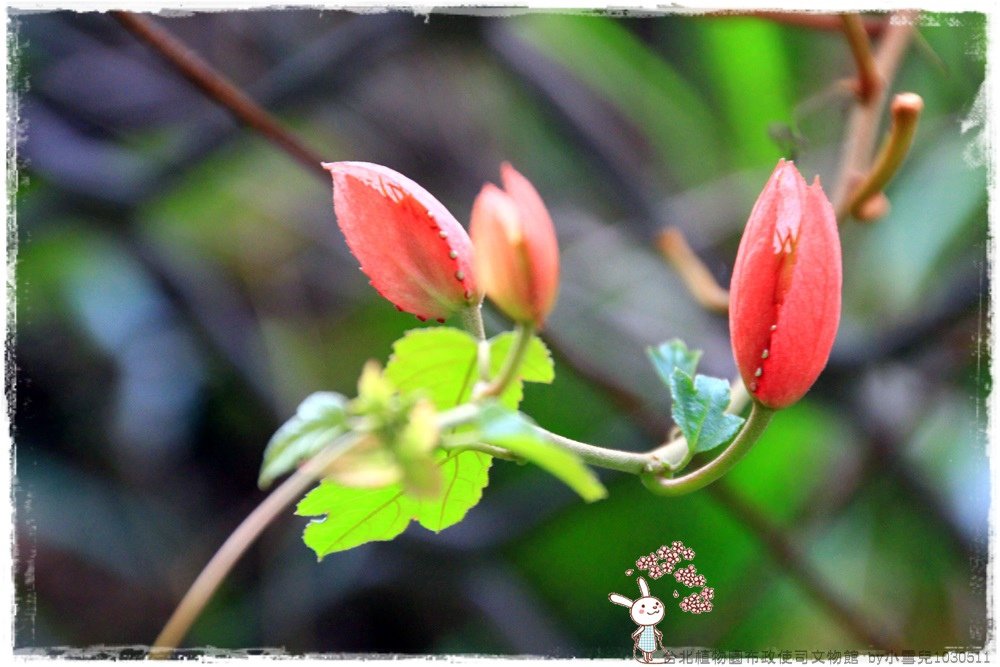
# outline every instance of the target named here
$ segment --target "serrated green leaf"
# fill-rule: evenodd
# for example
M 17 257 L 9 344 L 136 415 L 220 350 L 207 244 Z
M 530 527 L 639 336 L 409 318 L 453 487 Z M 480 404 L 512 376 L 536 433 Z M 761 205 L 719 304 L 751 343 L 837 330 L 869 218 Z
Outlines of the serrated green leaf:
M 523 381 L 549 384 L 554 381 L 555 375 L 553 360 L 547 347 L 537 336 L 532 336 L 525 354 L 516 380 L 511 382 L 499 398 L 500 402 L 507 407 L 516 410 L 523 397 Z M 505 332 L 490 339 L 490 374 L 494 377 L 498 374 L 516 339 L 514 332 Z
M 538 435 L 529 419 L 520 413 L 508 409 L 499 404 L 493 404 L 482 411 L 479 422 L 480 434 L 482 441 L 505 449 L 542 468 L 564 482 L 588 502 L 603 498 L 608 494 L 594 473 L 573 454 L 551 444 Z
M 391 540 L 404 531 L 411 520 L 416 520 L 428 530 L 439 532 L 461 521 L 470 509 L 478 503 L 487 484 L 492 457 L 480 452 L 467 451 L 445 455 L 437 464 L 443 481 L 439 495 L 434 499 L 418 500 L 407 495 L 399 483 L 376 489 L 366 489 L 347 487 L 326 480 L 306 495 L 296 508 L 296 514 L 303 516 L 326 516 L 307 525 L 303 535 L 304 543 L 315 551 L 319 559 L 336 552 L 350 549 L 369 542 Z
M 364 489 L 345 487 L 325 480 L 301 500 L 296 509 L 296 514 L 303 516 L 327 515 L 322 519 L 314 520 L 307 525 L 303 534 L 304 543 L 314 550 L 320 560 L 327 555 L 352 548 L 368 542 L 391 540 L 404 531 L 416 509 L 416 502 L 407 497 L 398 484 L 376 489 Z
M 702 375 L 698 375 L 693 379 L 680 368 L 675 368 L 671 377 L 670 387 L 673 398 L 672 414 L 674 421 L 683 433 L 692 451 L 697 452 L 707 451 L 727 442 L 733 438 L 744 421 L 741 417 L 725 412 L 730 402 L 730 392 L 729 383 L 725 380 Z
M 488 475 L 493 456 L 471 450 L 448 455 L 441 463 L 440 469 L 443 480 L 440 496 L 433 500 L 421 501 L 418 506 L 416 518 L 423 527 L 435 532 L 439 532 L 461 521 L 469 510 L 481 500 L 483 490 L 488 484 Z
M 424 390 L 440 411 L 468 401 L 478 377 L 478 344 L 475 338 L 461 330 L 445 327 L 412 330 L 393 345 L 393 354 L 386 367 L 385 375 L 403 392 Z M 523 381 L 549 383 L 554 380 L 554 367 L 550 352 L 540 339 L 532 337 L 517 377 L 499 398 L 506 407 L 516 409 L 523 395 Z M 490 370 L 493 375 L 498 373 L 513 343 L 514 334 L 508 332 L 490 339 Z
M 410 330 L 393 344 L 393 353 L 386 366 L 385 375 L 403 393 L 422 390 L 440 411 L 468 401 L 477 378 L 477 341 L 473 336 L 461 330 L 445 327 Z
M 656 370 L 665 384 L 670 387 L 674 368 L 680 368 L 690 377 L 694 377 L 697 366 L 702 354 L 702 350 L 690 350 L 681 339 L 673 339 L 657 346 L 647 348 L 647 353 Z
M 524 381 L 549 384 L 554 381 L 555 375 L 554 366 L 550 352 L 545 344 L 538 337 L 533 336 L 523 359 L 519 374 L 520 378 Z M 499 371 L 511 348 L 516 338 L 514 332 L 505 332 L 490 339 L 491 349 L 491 373 L 495 374 Z
M 307 397 L 299 406 L 295 415 L 279 428 L 272 437 L 265 450 L 258 483 L 261 488 L 266 488 L 278 477 L 292 470 L 302 461 L 307 460 L 346 431 L 346 397 L 333 392 L 317 392 Z
M 445 455 L 433 466 L 440 477 L 437 493 L 430 498 L 418 499 L 409 494 L 399 482 L 377 489 L 351 488 L 326 480 L 299 503 L 296 512 L 304 516 L 327 515 L 323 519 L 310 522 L 302 538 L 320 557 L 373 541 L 391 540 L 405 530 L 410 520 L 416 520 L 425 528 L 438 532 L 459 522 L 480 501 L 493 457 L 480 452 L 466 451 Z M 411 331 L 395 343 L 383 376 L 403 393 L 419 391 L 429 398 L 438 410 L 444 410 L 468 401 L 478 376 L 478 343 L 471 335 L 456 329 L 438 327 Z M 551 355 L 543 343 L 535 337 L 530 343 L 517 379 L 501 397 L 501 401 L 515 409 L 522 396 L 521 380 L 549 383 L 555 378 Z M 513 342 L 512 334 L 502 334 L 491 341 L 491 372 L 497 373 Z M 418 437 L 425 429 L 418 429 L 412 434 L 415 450 L 423 451 L 428 438 Z M 407 474 L 414 482 L 427 477 L 422 467 Z M 578 485 L 593 498 L 594 490 L 578 480 Z M 433 487 L 429 480 L 420 490 L 426 492 Z M 410 450 L 404 445 L 399 452 L 405 454 Z

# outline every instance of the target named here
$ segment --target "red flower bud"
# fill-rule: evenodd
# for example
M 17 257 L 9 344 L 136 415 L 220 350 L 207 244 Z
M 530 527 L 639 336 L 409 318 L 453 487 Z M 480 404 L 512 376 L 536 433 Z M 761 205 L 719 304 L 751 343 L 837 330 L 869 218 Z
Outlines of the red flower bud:
M 322 165 L 331 173 L 334 187 L 333 202 L 338 223 L 351 251 L 360 262 L 362 271 L 369 277 L 374 288 L 399 309 L 412 313 L 422 320 L 433 318 L 441 321 L 456 310 L 482 300 L 474 277 L 472 244 L 466 231 L 443 205 L 423 188 L 404 176 L 384 166 L 361 162 L 335 162 Z
M 557 296 L 559 277 L 559 253 L 554 227 L 546 207 L 532 184 L 509 164 L 505 162 L 501 167 L 503 190 L 490 183 L 484 186 L 475 201 L 471 216 L 470 231 L 475 249 L 476 271 L 487 295 L 512 319 L 522 322 L 530 321 L 540 329 L 553 307 Z
M 826 364 L 834 341 L 840 317 L 842 272 L 840 245 L 835 214 L 817 178 L 809 187 L 792 162 L 781 160 L 754 206 L 739 247 L 730 289 L 730 327 L 734 356 L 744 382 L 754 398 L 767 407 L 783 408 L 799 400 L 812 385 Z

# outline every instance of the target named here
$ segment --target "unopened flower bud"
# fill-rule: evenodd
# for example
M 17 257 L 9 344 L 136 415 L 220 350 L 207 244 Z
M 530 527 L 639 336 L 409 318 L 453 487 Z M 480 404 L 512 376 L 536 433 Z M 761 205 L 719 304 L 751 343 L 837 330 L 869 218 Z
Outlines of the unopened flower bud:
M 840 317 L 842 272 L 840 243 L 834 211 L 818 180 L 809 186 L 792 163 L 781 160 L 752 210 L 739 247 L 730 289 L 730 329 L 735 359 L 744 382 L 755 399 L 769 408 L 783 408 L 799 400 L 813 384 L 826 364 L 834 341 Z
M 546 207 L 532 184 L 509 164 L 504 163 L 500 169 L 504 190 L 489 183 L 484 186 L 474 203 L 471 218 L 470 231 L 474 244 L 477 276 L 486 293 L 503 312 L 516 321 L 531 322 L 540 329 L 555 303 L 559 281 L 559 253 L 554 227 Z
M 432 318 L 441 321 L 460 308 L 480 303 L 481 295 L 476 285 L 471 241 L 465 230 L 444 206 L 423 188 L 408 178 L 384 166 L 361 162 L 335 162 L 322 165 L 332 174 L 334 188 L 333 201 L 338 224 L 349 246 L 374 288 L 399 309 L 414 314 L 421 320 Z

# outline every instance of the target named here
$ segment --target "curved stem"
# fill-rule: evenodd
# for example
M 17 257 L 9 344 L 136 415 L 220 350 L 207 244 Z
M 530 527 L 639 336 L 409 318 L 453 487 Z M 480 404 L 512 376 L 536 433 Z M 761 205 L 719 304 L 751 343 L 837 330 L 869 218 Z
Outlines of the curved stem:
M 774 413 L 771 409 L 754 402 L 748 419 L 740 432 L 729 446 L 717 457 L 703 467 L 680 477 L 668 478 L 659 473 L 647 473 L 642 475 L 643 483 L 653 492 L 661 495 L 672 496 L 681 495 L 698 490 L 717 480 L 732 468 L 753 446 L 761 436 Z
M 892 123 L 889 133 L 885 142 L 868 174 L 852 193 L 847 210 L 855 217 L 859 217 L 859 209 L 872 197 L 880 193 L 898 171 L 910 150 L 923 106 L 923 98 L 913 93 L 902 93 L 895 96 L 891 105 Z
M 480 382 L 489 382 L 489 358 L 490 346 L 486 339 L 481 303 L 464 309 L 460 313 L 463 327 L 478 340 L 477 355 L 477 363 Z
M 557 434 L 535 425 L 535 432 L 550 442 L 577 455 L 586 464 L 633 474 L 660 471 L 666 466 L 672 470 L 682 469 L 689 462 L 692 456 L 683 437 L 675 438 L 648 452 L 642 453 L 611 449 L 582 442 Z M 731 384 L 731 400 L 726 412 L 736 414 L 741 413 L 751 398 L 741 379 L 738 375 Z
M 751 400 L 751 397 L 740 375 L 737 375 L 730 384 L 730 403 L 726 410 L 726 413 L 740 415 Z
M 680 436 L 649 453 L 650 461 L 646 468 L 646 472 L 658 472 L 668 468 L 671 472 L 678 471 L 686 467 L 694 455 L 685 438 Z
M 643 473 L 652 461 L 650 453 L 642 452 L 633 452 L 611 449 L 577 441 L 549 431 L 539 426 L 533 425 L 535 432 L 549 442 L 578 456 L 583 462 L 595 466 L 635 474 Z
M 497 377 L 491 382 L 480 390 L 475 397 L 476 400 L 489 397 L 499 396 L 516 377 L 529 346 L 534 330 L 533 324 L 527 322 L 518 324 L 513 348 L 509 352 Z
M 679 227 L 668 227 L 657 237 L 657 244 L 662 255 L 670 262 L 685 284 L 691 294 L 700 305 L 709 311 L 721 314 L 727 314 L 729 309 L 729 292 L 720 285 L 704 263 L 691 248 Z
M 305 490 L 321 476 L 324 470 L 356 442 L 356 438 L 350 437 L 341 441 L 339 446 L 333 445 L 323 450 L 307 462 L 269 495 L 243 521 L 222 545 L 193 583 L 150 648 L 150 658 L 160 659 L 169 657 L 171 651 L 178 646 L 221 583 L 238 560 L 269 524 L 290 504 L 299 498 Z
M 871 48 L 869 39 L 860 15 L 853 13 L 846 13 L 841 15 L 843 29 L 858 69 L 857 95 L 859 100 L 862 104 L 867 104 L 874 98 L 881 88 L 881 78 Z
M 437 425 L 440 430 L 443 430 L 464 424 L 474 420 L 478 417 L 480 410 L 480 406 L 472 403 L 466 403 L 437 414 Z
M 831 199 L 839 221 L 843 221 L 847 212 L 848 201 L 861 175 L 868 172 L 872 154 L 877 138 L 877 130 L 888 89 L 902 60 L 903 55 L 913 34 L 917 12 L 901 11 L 892 15 L 873 56 L 882 85 L 867 103 L 856 103 L 850 114 L 844 136 L 844 144 L 833 195 Z
M 503 448 L 479 442 L 471 442 L 442 446 L 442 449 L 450 453 L 460 453 L 466 451 L 475 451 L 484 453 L 496 458 L 520 463 L 524 463 L 524 459 Z
M 166 658 L 181 641 L 233 566 L 277 515 L 299 497 L 339 457 L 357 442 L 357 437 L 349 436 L 326 448 L 307 462 L 258 505 L 227 539 L 196 579 L 153 644 L 150 658 Z M 649 452 L 641 453 L 609 449 L 577 441 L 535 426 L 535 431 L 549 442 L 575 454 L 587 464 L 639 475 L 650 489 L 661 495 L 680 495 L 700 489 L 724 475 L 757 441 L 774 413 L 756 402 L 742 430 L 724 452 L 700 469 L 678 478 L 664 478 L 660 472 L 664 467 L 677 468 L 689 458 L 683 438 L 676 439 Z M 497 396 L 517 374 L 532 334 L 531 325 L 522 325 L 518 330 L 518 337 L 497 380 L 486 388 L 494 392 L 483 396 Z M 479 405 L 470 402 L 437 415 L 439 428 L 449 428 L 475 419 L 480 409 Z M 465 442 L 446 448 L 452 451 L 476 450 L 501 458 L 519 460 L 511 452 L 483 443 Z

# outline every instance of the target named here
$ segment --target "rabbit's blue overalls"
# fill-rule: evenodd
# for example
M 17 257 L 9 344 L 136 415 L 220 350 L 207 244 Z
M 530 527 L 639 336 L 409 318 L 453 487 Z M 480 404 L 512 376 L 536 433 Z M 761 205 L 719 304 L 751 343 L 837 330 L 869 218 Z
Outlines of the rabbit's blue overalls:
M 638 648 L 644 652 L 652 652 L 656 650 L 655 630 L 655 626 L 644 626 L 638 640 Z

